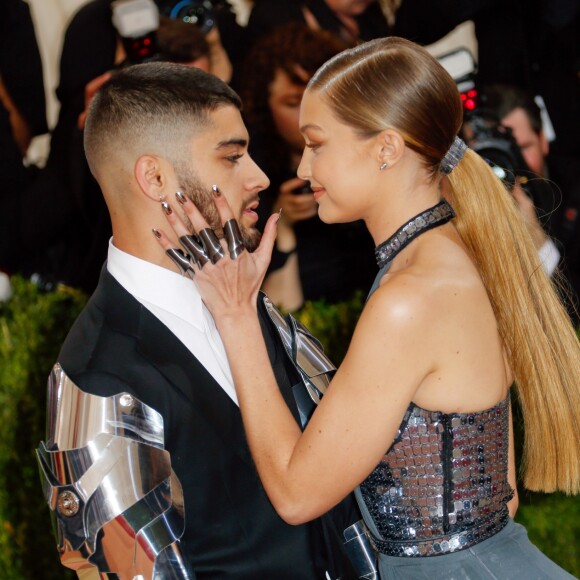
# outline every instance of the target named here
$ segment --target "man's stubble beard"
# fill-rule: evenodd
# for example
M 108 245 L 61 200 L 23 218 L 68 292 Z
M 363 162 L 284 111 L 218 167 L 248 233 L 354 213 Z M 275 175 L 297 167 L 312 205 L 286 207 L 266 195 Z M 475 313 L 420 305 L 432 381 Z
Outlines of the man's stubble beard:
M 176 168 L 176 174 L 181 187 L 182 193 L 188 197 L 196 206 L 209 225 L 216 233 L 220 239 L 223 238 L 223 229 L 220 218 L 212 198 L 211 189 L 203 186 L 195 174 L 188 168 Z M 236 216 L 244 245 L 248 251 L 252 252 L 258 247 L 261 237 L 261 233 L 257 228 L 253 227 L 247 228 L 241 222 L 241 215 Z M 194 230 L 193 225 L 187 216 L 183 215 L 185 225 L 192 233 Z

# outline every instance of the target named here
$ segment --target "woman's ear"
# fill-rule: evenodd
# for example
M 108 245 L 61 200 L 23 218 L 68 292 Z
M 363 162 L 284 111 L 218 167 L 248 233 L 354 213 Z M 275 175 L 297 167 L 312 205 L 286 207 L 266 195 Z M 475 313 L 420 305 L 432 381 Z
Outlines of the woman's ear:
M 402 157 L 405 151 L 406 145 L 404 140 L 400 133 L 392 129 L 387 129 L 380 132 L 377 136 L 377 161 L 380 168 L 384 169 L 392 167 L 397 164 Z
M 135 177 L 143 194 L 155 201 L 162 201 L 166 196 L 165 190 L 167 186 L 167 180 L 165 164 L 157 157 L 153 155 L 143 155 L 137 159 L 135 166 Z

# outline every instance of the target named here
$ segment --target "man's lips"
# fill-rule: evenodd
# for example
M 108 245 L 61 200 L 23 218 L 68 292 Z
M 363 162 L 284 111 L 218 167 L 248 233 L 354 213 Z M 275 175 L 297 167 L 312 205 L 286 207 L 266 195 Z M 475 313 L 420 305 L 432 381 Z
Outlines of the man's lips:
M 258 219 L 258 215 L 257 215 L 256 211 L 259 205 L 259 201 L 257 200 L 245 206 L 242 213 L 247 216 L 253 219 Z

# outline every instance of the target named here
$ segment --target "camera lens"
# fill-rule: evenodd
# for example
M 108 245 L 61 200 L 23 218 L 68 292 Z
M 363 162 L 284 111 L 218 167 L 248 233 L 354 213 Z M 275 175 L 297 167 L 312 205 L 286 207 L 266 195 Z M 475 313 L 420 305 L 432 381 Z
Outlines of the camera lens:
M 195 25 L 205 32 L 209 31 L 215 25 L 215 16 L 213 10 L 213 6 L 211 0 L 183 0 L 176 3 L 169 9 L 168 14 L 170 18 L 182 20 L 187 23 Z

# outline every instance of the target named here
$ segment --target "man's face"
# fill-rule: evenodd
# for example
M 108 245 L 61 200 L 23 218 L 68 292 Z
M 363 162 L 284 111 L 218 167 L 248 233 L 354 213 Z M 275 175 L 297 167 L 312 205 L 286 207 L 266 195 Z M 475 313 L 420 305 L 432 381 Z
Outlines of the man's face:
M 545 172 L 545 158 L 548 153 L 549 147 L 548 142 L 543 133 L 538 134 L 533 129 L 527 114 L 522 108 L 516 108 L 501 120 L 502 125 L 511 128 L 515 139 L 529 168 L 538 175 L 542 176 Z
M 228 201 L 239 224 L 244 243 L 249 250 L 255 249 L 259 243 L 260 233 L 255 227 L 258 217 L 256 211 L 259 201 L 259 192 L 268 187 L 269 179 L 250 157 L 247 150 L 249 138 L 239 111 L 233 106 L 223 106 L 210 114 L 210 125 L 202 130 L 192 139 L 190 164 L 183 163 L 175 168 L 176 174 L 181 190 L 192 199 L 212 228 L 221 236 L 222 226 L 213 202 L 211 190 L 213 185 L 217 185 Z

